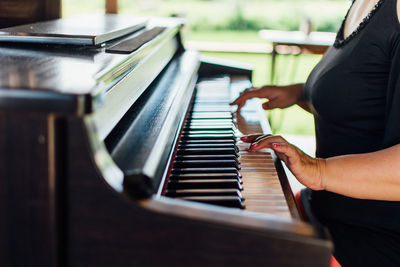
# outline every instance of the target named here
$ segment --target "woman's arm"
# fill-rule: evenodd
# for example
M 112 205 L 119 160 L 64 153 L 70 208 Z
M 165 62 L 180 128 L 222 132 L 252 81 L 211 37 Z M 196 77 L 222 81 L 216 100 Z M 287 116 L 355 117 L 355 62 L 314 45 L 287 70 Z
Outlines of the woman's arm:
M 396 145 L 386 149 L 371 153 L 349 155 L 334 157 L 326 159 L 321 176 L 322 176 L 322 183 L 325 190 L 356 198 L 384 200 L 393 200 L 400 201 L 400 145 Z
M 370 153 L 347 155 L 324 159 L 312 158 L 279 136 L 254 136 L 243 136 L 242 141 L 253 143 L 249 150 L 256 151 L 263 148 L 272 148 L 276 153 L 280 159 L 284 161 L 287 166 L 302 184 L 314 190 L 325 190 L 355 198 L 382 200 L 400 201 L 400 145 L 396 145 L 392 147 L 375 152 Z
M 265 86 L 258 88 L 250 88 L 243 91 L 237 99 L 230 104 L 239 106 L 237 110 L 238 113 L 247 100 L 255 97 L 260 98 L 266 98 L 268 101 L 261 106 L 265 109 L 268 110 L 276 108 L 285 108 L 295 104 L 297 104 L 305 110 L 310 111 L 310 110 L 303 96 L 303 90 L 304 84 L 294 84 L 286 86 Z

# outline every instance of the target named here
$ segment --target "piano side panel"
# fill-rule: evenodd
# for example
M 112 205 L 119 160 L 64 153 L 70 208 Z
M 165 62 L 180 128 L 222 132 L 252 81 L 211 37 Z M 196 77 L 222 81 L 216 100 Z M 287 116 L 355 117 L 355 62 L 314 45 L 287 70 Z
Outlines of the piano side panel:
M 56 208 L 58 204 L 56 198 L 56 189 L 54 173 L 55 169 L 55 163 L 52 159 L 54 144 L 54 120 L 44 115 L 23 115 L 19 113 L 11 113 L 1 112 L 0 117 L 0 221 L 0 266 L 58 266 L 58 238 L 56 222 Z
M 90 145 L 87 139 L 85 127 L 81 120 L 70 118 L 68 124 L 67 143 L 68 151 L 66 160 L 67 164 L 67 199 L 66 246 L 67 266 L 115 266 L 240 266 L 311 266 L 317 264 L 321 266 L 328 266 L 330 252 L 328 248 L 307 238 L 288 239 L 276 233 L 241 227 L 236 227 L 158 213 L 146 210 L 124 196 L 119 194 L 106 184 L 95 165 Z

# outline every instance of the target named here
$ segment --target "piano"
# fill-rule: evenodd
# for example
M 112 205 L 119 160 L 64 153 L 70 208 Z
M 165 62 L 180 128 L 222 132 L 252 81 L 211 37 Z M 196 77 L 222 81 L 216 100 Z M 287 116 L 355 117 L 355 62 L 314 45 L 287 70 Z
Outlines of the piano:
M 132 32 L 96 45 L 62 43 L 18 42 L 7 40 L 0 44 L 0 266 L 52 266 L 56 267 L 107 266 L 329 266 L 332 245 L 326 232 L 311 225 L 300 218 L 284 168 L 272 150 L 250 153 L 238 137 L 252 133 L 271 133 L 258 99 L 248 102 L 240 115 L 228 104 L 243 90 L 251 85 L 252 70 L 247 65 L 202 57 L 197 51 L 185 50 L 181 41 L 182 20 L 175 18 L 152 18 Z

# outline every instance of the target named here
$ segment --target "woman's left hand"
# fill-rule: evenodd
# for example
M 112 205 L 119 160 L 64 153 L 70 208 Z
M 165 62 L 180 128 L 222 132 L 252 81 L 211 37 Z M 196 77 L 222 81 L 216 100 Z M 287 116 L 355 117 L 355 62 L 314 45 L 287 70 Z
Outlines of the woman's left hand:
M 250 135 L 244 136 L 240 139 L 247 143 L 252 143 L 248 151 L 257 151 L 263 148 L 270 148 L 274 150 L 276 154 L 286 165 L 299 181 L 302 184 L 314 190 L 324 190 L 323 178 L 323 174 L 325 170 L 325 159 L 312 158 L 295 146 L 289 143 L 283 138 L 281 136 L 265 135 L 255 134 L 257 135 Z

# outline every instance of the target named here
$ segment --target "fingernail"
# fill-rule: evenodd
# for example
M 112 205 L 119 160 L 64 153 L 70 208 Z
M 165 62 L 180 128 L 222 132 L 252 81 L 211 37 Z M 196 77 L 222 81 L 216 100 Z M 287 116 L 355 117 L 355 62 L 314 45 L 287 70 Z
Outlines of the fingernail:
M 258 143 L 254 143 L 256 144 L 252 144 L 250 147 L 250 149 L 256 149 L 254 148 L 258 147 Z
M 274 143 L 272 144 L 273 148 L 280 148 L 280 144 L 278 143 Z
M 242 136 L 241 138 L 240 136 L 240 140 L 244 141 L 248 138 L 246 136 Z

